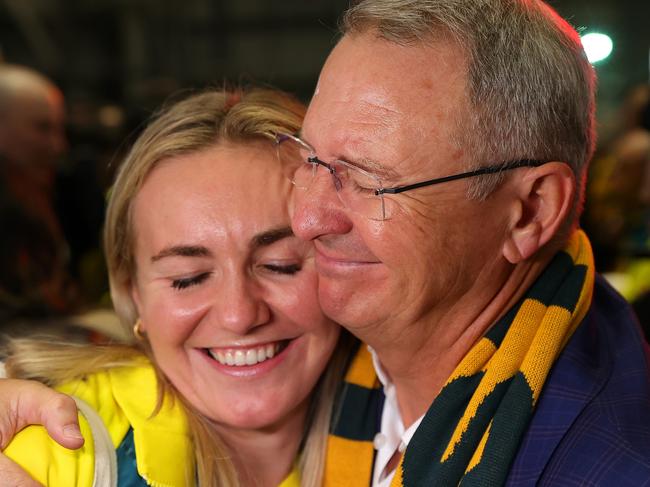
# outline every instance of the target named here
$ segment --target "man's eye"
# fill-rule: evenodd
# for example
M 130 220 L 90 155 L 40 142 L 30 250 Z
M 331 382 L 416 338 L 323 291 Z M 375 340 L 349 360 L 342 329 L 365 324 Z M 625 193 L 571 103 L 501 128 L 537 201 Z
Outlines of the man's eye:
M 263 267 L 266 269 L 271 271 L 275 273 L 286 275 L 292 275 L 298 273 L 302 268 L 300 264 L 279 265 L 273 264 L 265 264 Z
M 349 190 L 355 194 L 359 194 L 365 196 L 375 196 L 375 192 L 377 184 L 366 180 L 356 179 L 352 179 L 347 182 L 347 186 Z
M 374 195 L 374 191 L 377 185 L 377 183 L 364 175 L 350 169 L 339 164 L 336 168 L 336 176 L 342 189 L 345 188 L 346 190 L 356 194 L 366 195 L 370 193 Z
M 198 275 L 186 278 L 182 278 L 176 279 L 172 281 L 172 288 L 179 290 L 182 290 L 192 286 L 200 284 L 204 281 L 210 276 L 211 272 L 206 272 Z

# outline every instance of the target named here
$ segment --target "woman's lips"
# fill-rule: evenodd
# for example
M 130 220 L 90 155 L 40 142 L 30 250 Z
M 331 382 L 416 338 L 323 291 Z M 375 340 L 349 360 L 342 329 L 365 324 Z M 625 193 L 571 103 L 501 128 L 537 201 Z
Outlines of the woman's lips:
M 291 352 L 301 340 L 297 338 L 287 339 L 255 345 L 230 347 L 212 347 L 202 349 L 202 354 L 213 368 L 228 376 L 243 378 L 261 377 L 269 373 L 285 361 Z

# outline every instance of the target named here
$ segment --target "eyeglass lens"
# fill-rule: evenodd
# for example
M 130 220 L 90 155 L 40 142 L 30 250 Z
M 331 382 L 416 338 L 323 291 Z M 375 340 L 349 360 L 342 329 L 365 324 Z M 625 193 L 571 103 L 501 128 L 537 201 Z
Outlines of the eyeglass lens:
M 310 148 L 291 137 L 280 139 L 278 145 L 278 154 L 285 176 L 291 180 L 295 187 L 304 190 L 309 189 L 320 170 L 329 172 L 334 186 L 341 202 L 349 209 L 372 220 L 382 220 L 386 219 L 384 200 L 383 195 L 377 195 L 374 191 L 381 186 L 380 181 L 343 161 L 334 160 L 328 163 L 319 160 Z

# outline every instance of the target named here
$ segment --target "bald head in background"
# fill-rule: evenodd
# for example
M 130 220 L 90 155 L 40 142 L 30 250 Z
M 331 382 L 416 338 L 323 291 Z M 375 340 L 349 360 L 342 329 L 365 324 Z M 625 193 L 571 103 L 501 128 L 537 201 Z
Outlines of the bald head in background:
M 67 143 L 64 130 L 65 116 L 63 95 L 53 82 L 34 70 L 21 66 L 0 64 L 0 159 L 17 170 L 30 175 L 36 185 L 46 185 L 51 183 L 56 162 L 67 151 Z
M 0 299 L 0 323 L 23 317 L 43 317 L 68 310 L 68 248 L 54 204 L 55 183 L 59 161 L 67 151 L 67 142 L 64 129 L 65 119 L 63 95 L 53 82 L 32 69 L 15 65 L 0 64 L 0 231 L 5 232 L 0 247 L 0 294 L 11 299 Z

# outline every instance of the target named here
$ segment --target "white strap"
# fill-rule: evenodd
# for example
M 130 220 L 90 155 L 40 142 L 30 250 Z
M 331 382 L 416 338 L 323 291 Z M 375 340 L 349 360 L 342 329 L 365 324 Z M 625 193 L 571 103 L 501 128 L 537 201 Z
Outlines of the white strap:
M 0 360 L 0 378 L 2 379 L 6 378 L 6 372 L 4 362 L 1 362 Z
M 82 400 L 73 396 L 78 408 L 87 420 L 92 432 L 95 452 L 95 467 L 94 472 L 93 487 L 117 487 L 117 458 L 113 444 L 106 427 L 98 413 L 92 407 Z

